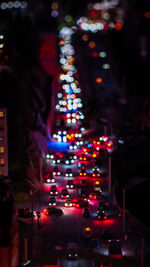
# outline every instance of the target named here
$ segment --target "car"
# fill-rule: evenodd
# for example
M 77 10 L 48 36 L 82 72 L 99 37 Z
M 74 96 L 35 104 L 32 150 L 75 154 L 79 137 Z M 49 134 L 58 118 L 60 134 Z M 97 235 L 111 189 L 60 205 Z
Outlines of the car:
M 100 170 L 98 167 L 94 167 L 92 170 L 92 178 L 100 178 L 101 177 Z
M 108 253 L 109 257 L 115 258 L 119 259 L 118 258 L 122 259 L 123 256 L 122 253 L 121 245 L 119 240 L 110 240 L 109 243 L 108 249 Z
M 91 157 L 93 160 L 97 159 L 99 156 L 99 151 L 93 151 Z
M 105 215 L 106 214 L 101 211 L 101 210 L 97 210 L 97 219 L 103 221 L 107 219 L 107 216 Z
M 67 189 L 62 189 L 61 194 L 61 198 L 65 199 L 70 197 L 69 193 Z
M 92 229 L 89 227 L 85 227 L 83 230 L 83 237 L 87 239 L 91 239 L 93 234 Z
M 74 142 L 72 142 L 69 147 L 70 150 L 74 150 L 78 149 L 78 147 L 76 143 Z
M 108 202 L 106 201 L 100 201 L 97 207 L 97 209 L 103 212 L 104 213 L 108 208 Z
M 63 215 L 63 210 L 59 208 L 53 207 L 49 207 L 45 209 L 44 210 L 45 215 L 54 216 L 58 216 Z
M 87 200 L 82 199 L 78 199 L 80 200 L 75 201 L 73 205 L 74 205 L 74 207 L 78 208 L 82 208 L 90 206 L 89 205 L 89 200 L 85 199 Z
M 57 186 L 56 185 L 52 185 L 50 189 L 50 195 L 53 196 L 57 196 L 58 194 Z
M 88 185 L 88 181 L 85 179 L 81 179 L 80 182 L 80 186 L 83 187 L 87 187 Z
M 84 161 L 84 162 L 88 161 L 88 156 L 85 154 L 81 154 L 81 156 L 79 158 L 80 161 Z
M 101 193 L 102 192 L 96 191 L 94 191 L 89 194 L 89 198 L 92 200 L 95 200 L 104 199 L 104 198 Z
M 52 161 L 53 164 L 60 164 L 62 161 L 62 157 L 61 159 L 60 155 L 55 155 Z
M 64 159 L 64 164 L 69 165 L 70 165 L 74 164 L 77 157 L 78 156 L 72 156 L 68 154 Z
M 98 238 L 92 238 L 91 241 L 91 245 L 92 249 L 98 249 L 102 246 L 100 246 L 100 242 Z
M 86 170 L 84 169 L 82 169 L 79 174 L 79 176 L 87 176 Z
M 73 201 L 71 199 L 67 199 L 65 203 L 64 204 L 65 207 L 73 207 Z
M 68 180 L 66 186 L 67 189 L 74 189 L 75 187 L 73 180 Z
M 88 217 L 89 219 L 90 215 L 90 209 L 88 207 L 84 207 L 83 210 L 82 214 L 84 218 L 85 217 Z
M 61 174 L 61 173 L 58 167 L 56 167 L 58 166 L 54 167 L 53 172 L 52 171 L 53 176 L 60 176 Z
M 101 185 L 100 187 L 100 182 L 99 181 L 95 181 L 94 186 L 94 191 L 97 191 L 102 192 Z
M 76 243 L 71 242 L 67 244 L 67 256 L 69 260 L 73 260 L 77 259 L 78 255 L 78 247 Z
M 50 197 L 48 204 L 50 206 L 56 206 L 56 199 L 57 201 L 56 197 Z
M 83 187 L 79 188 L 79 191 L 78 191 L 81 197 L 81 198 L 86 199 L 87 199 L 88 195 L 87 191 L 85 187 Z
M 103 232 L 103 239 L 107 240 L 111 240 L 112 238 L 112 233 L 110 229 L 104 229 Z
M 49 172 L 45 174 L 44 177 L 44 181 L 47 183 L 54 183 L 55 181 L 55 179 Z
M 73 177 L 73 173 L 71 168 L 67 168 L 65 173 L 65 177 Z

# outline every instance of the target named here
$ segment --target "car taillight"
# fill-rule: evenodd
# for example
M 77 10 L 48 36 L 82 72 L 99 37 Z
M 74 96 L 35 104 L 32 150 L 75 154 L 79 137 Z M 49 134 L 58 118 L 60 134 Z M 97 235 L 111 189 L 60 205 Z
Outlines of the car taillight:
M 93 172 L 92 176 L 95 177 L 95 174 Z
M 44 209 L 44 213 L 47 213 L 47 209 Z
M 86 173 L 84 173 L 84 176 L 86 176 Z
M 104 216 L 104 219 L 107 219 L 107 216 Z
M 84 160 L 86 160 L 86 157 L 84 157 Z

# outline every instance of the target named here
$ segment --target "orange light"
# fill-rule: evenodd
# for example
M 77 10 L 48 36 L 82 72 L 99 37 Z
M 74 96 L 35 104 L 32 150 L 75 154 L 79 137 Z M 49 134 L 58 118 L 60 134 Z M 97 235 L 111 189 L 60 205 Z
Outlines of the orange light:
M 83 149 L 84 152 L 88 151 L 86 150 L 88 149 Z
M 97 83 L 101 83 L 102 82 L 102 78 L 101 77 L 97 77 L 96 80 Z
M 62 47 L 65 43 L 65 40 L 63 39 L 62 38 L 59 42 L 59 43 Z
M 95 177 L 95 176 L 94 172 L 92 175 Z
M 93 141 L 94 145 L 96 142 L 97 141 Z
M 98 140 L 97 145 L 100 145 L 100 141 L 99 142 Z
M 85 33 L 83 36 L 82 34 L 82 39 L 83 41 L 87 41 L 88 39 L 88 37 Z
M 100 184 L 99 181 L 96 181 L 95 184 Z
M 84 173 L 84 176 L 86 176 L 86 173 Z
M 93 154 L 93 158 L 96 158 L 98 156 L 95 154 Z
M 106 145 L 109 147 L 112 145 L 109 143 Z
M 94 48 L 96 46 L 95 42 L 91 41 L 90 43 L 89 41 L 89 46 L 90 48 Z
M 150 12 L 149 11 L 144 13 L 144 17 L 149 19 L 150 17 Z
M 80 157 L 80 160 L 82 160 L 82 157 Z
M 118 23 L 115 24 L 115 29 L 117 30 L 121 30 L 123 26 L 122 25 L 122 24 L 118 22 Z
M 98 172 L 97 176 L 99 177 L 100 175 Z
M 71 134 L 71 137 L 74 137 L 74 134 Z
M 84 157 L 84 160 L 86 160 L 86 157 Z

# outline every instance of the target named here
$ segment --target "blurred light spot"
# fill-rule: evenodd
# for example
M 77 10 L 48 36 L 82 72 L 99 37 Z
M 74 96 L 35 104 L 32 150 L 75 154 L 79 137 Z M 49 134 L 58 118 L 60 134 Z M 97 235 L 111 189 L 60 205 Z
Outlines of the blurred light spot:
M 56 16 L 57 18 L 59 14 L 57 10 L 53 10 L 51 13 L 51 16 L 55 18 Z
M 53 2 L 51 5 L 51 9 L 55 10 L 59 8 L 57 7 L 59 7 L 57 2 Z
M 96 46 L 95 42 L 91 41 L 89 44 L 90 49 L 91 48 L 94 48 Z
M 107 56 L 106 52 L 103 51 L 99 53 L 99 56 L 103 58 L 105 58 Z
M 83 41 L 87 41 L 88 40 L 88 36 L 89 35 L 86 34 L 82 35 L 82 39 Z
M 97 83 L 101 83 L 103 79 L 101 77 L 97 77 L 96 80 Z
M 118 23 L 115 24 L 115 29 L 117 30 L 121 30 L 122 28 L 122 24 L 118 22 Z

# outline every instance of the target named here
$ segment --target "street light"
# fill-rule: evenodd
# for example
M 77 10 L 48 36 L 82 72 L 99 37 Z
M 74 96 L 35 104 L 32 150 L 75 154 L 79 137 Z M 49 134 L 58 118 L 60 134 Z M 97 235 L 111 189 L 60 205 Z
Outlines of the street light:
M 110 136 L 112 136 L 112 131 L 113 133 L 112 128 L 112 123 L 108 120 L 105 118 L 100 118 L 101 121 L 108 124 L 110 129 Z M 106 129 L 104 125 L 104 135 L 106 135 Z

